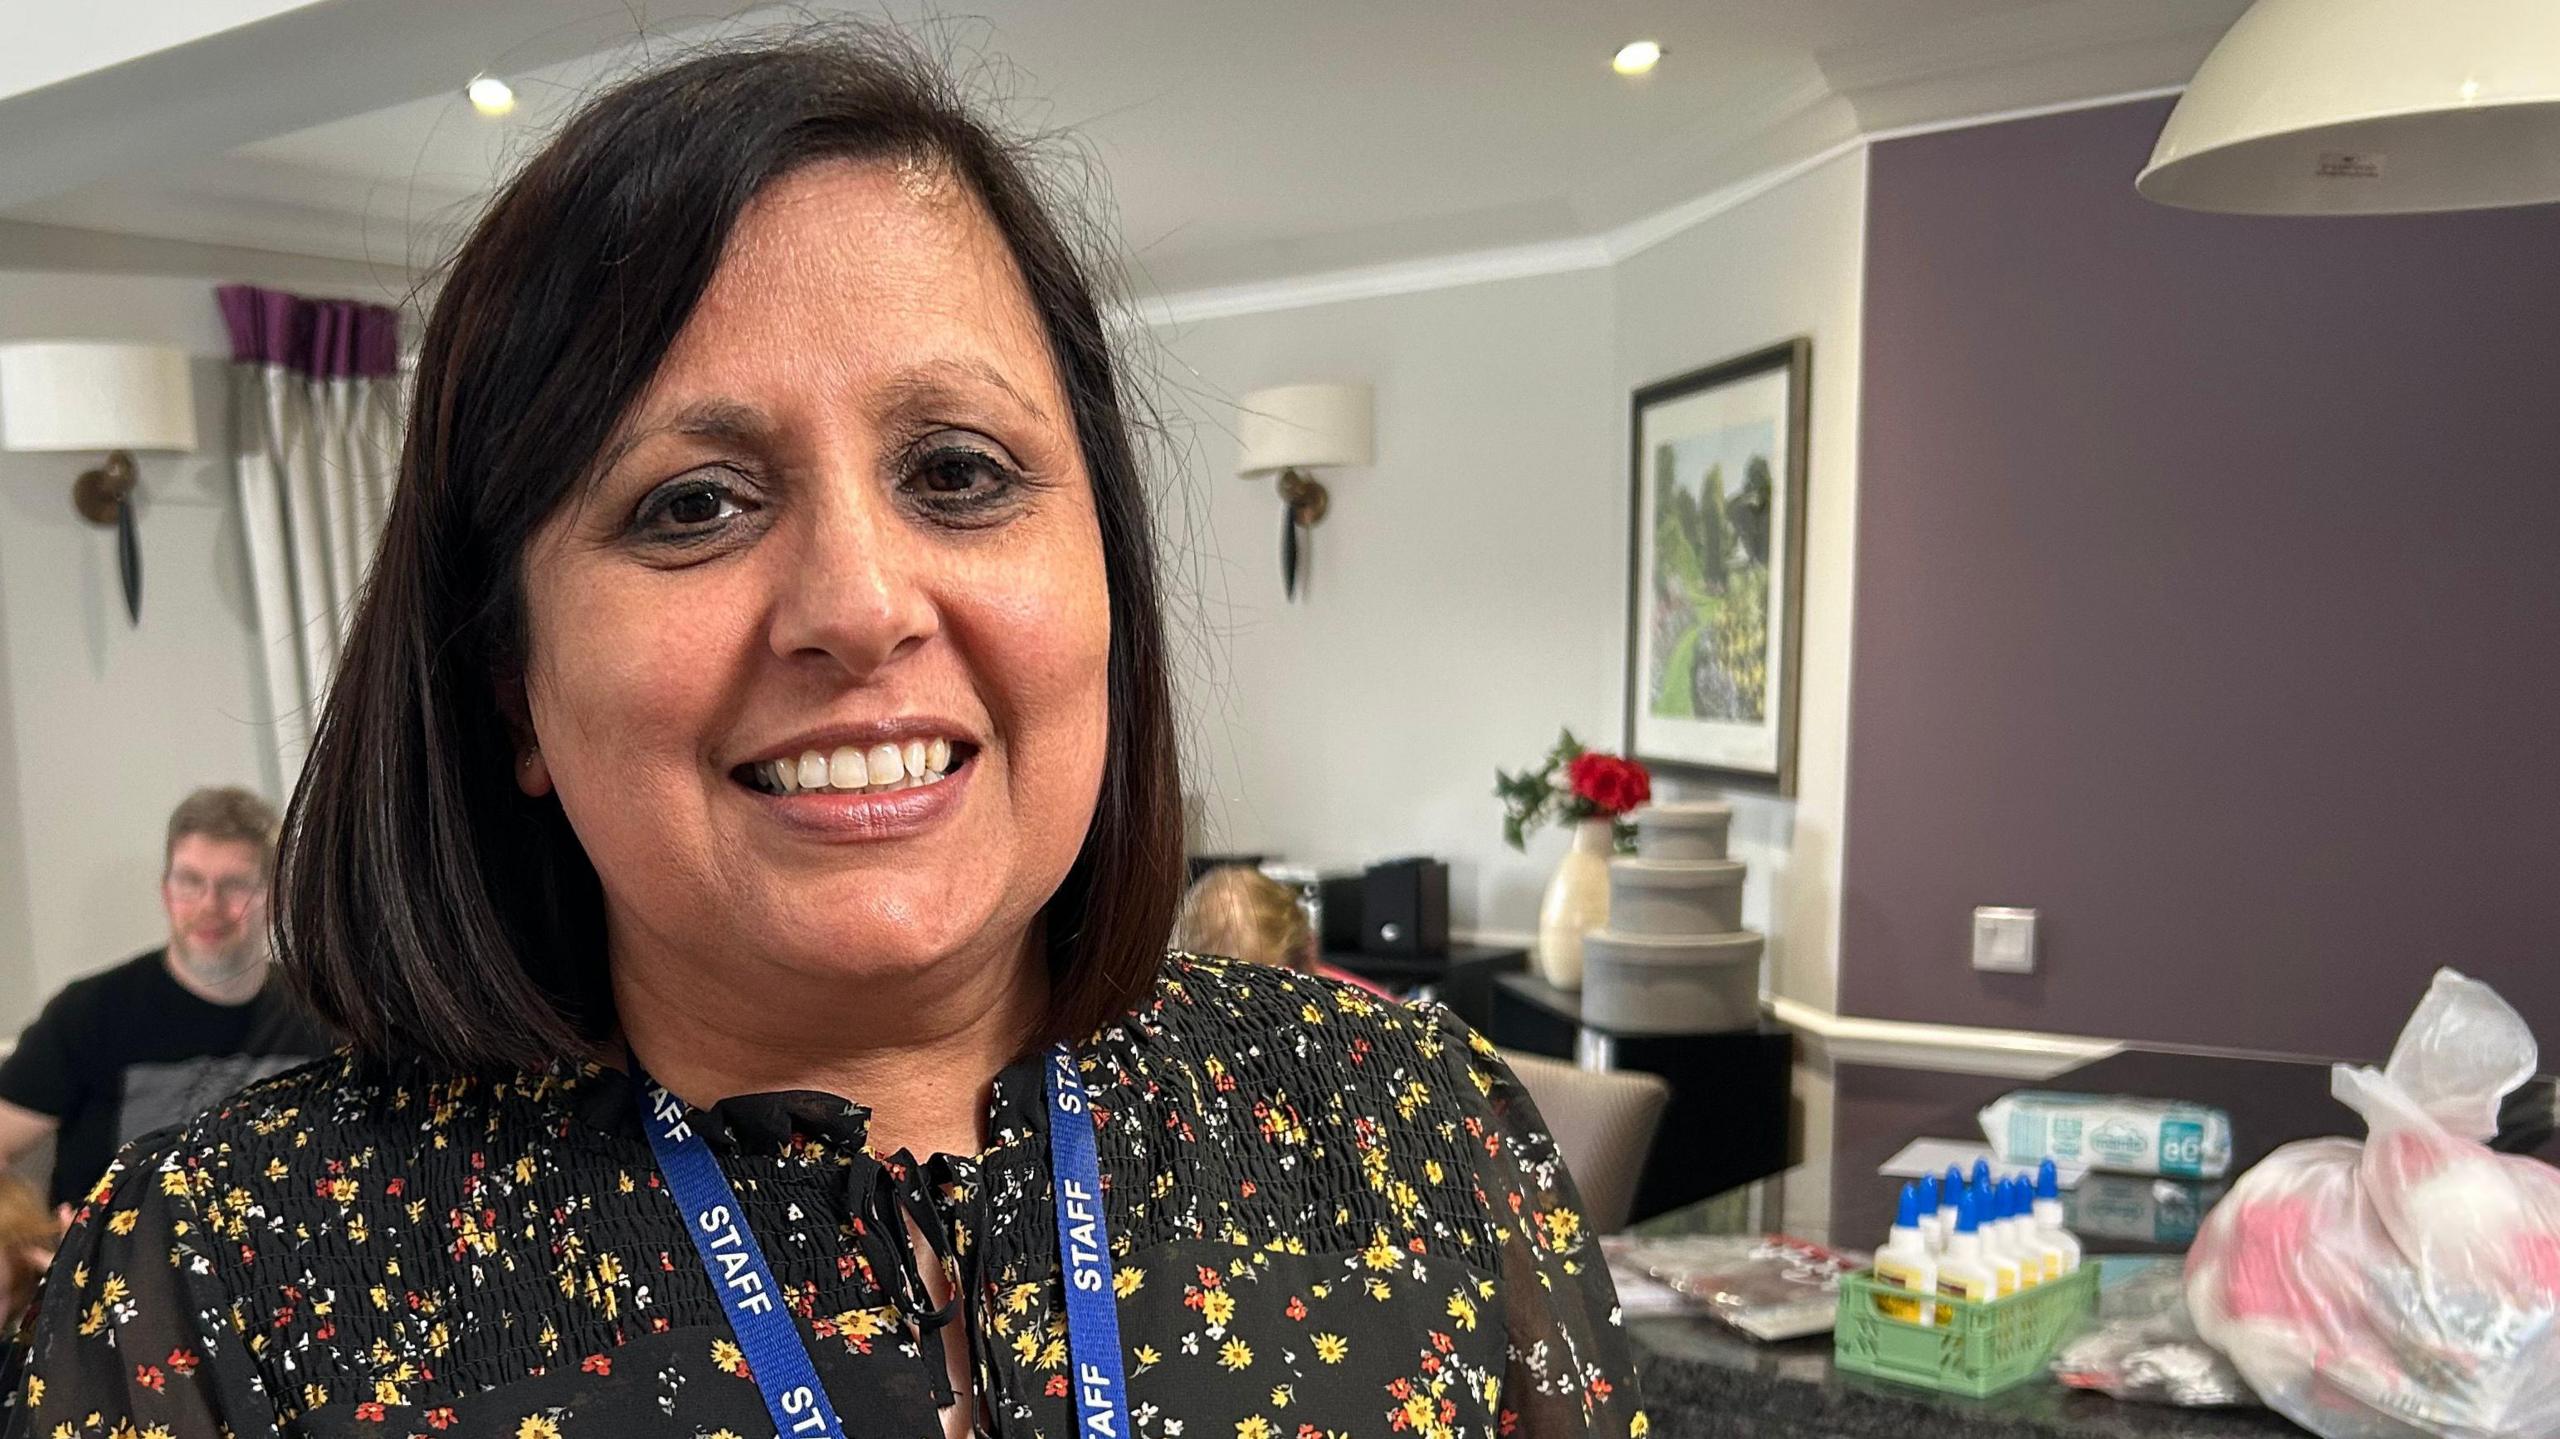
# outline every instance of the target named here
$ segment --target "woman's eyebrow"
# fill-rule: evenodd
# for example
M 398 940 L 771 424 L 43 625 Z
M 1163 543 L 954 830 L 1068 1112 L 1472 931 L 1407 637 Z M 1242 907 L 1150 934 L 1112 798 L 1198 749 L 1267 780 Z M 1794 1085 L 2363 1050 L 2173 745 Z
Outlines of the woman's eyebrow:
M 1045 424 L 1051 420 L 1047 412 L 1001 370 L 985 359 L 944 357 L 913 364 L 884 382 L 882 389 L 897 401 L 938 398 L 949 395 L 954 379 L 995 388 L 1036 421 Z
M 610 474 L 632 449 L 653 438 L 670 434 L 750 445 L 764 441 L 774 430 L 770 420 L 756 407 L 732 399 L 714 398 L 690 403 L 659 422 L 635 430 L 612 443 L 601 456 L 592 473 L 599 479 Z

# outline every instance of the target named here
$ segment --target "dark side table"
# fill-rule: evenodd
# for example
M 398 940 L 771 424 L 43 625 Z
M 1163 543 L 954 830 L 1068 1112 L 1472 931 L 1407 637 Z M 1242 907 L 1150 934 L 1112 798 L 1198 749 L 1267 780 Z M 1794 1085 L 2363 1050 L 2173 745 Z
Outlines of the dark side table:
M 1643 1071 L 1667 1080 L 1672 1092 L 1635 1200 L 1634 1217 L 1640 1220 L 1766 1178 L 1795 1164 L 1791 1145 L 1793 1033 L 1773 1024 L 1731 1033 L 1683 1035 L 1626 1034 L 1583 1023 L 1578 994 L 1558 989 L 1529 973 L 1508 973 L 1494 979 L 1489 1037 L 1500 1047 L 1566 1060 L 1589 1068 Z

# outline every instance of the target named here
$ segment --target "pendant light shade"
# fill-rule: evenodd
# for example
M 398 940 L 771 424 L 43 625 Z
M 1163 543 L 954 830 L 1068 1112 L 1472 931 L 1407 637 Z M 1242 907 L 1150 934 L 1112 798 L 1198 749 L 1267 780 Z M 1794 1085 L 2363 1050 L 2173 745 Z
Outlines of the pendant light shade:
M 2209 54 L 2174 111 L 2135 187 L 2152 201 L 2191 209 L 2264 214 L 2374 214 L 2498 207 L 2560 201 L 2560 4 L 2552 0 L 2257 0 Z

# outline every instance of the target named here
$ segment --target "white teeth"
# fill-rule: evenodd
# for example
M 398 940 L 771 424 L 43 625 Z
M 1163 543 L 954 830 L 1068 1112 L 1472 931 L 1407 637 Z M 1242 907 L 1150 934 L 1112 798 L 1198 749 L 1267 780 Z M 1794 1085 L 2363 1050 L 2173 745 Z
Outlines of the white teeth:
M 893 785 L 905 775 L 904 758 L 899 747 L 887 743 L 873 747 L 867 754 L 870 783 L 875 786 Z
M 912 739 L 899 744 L 882 743 L 867 750 L 848 744 L 830 752 L 806 751 L 797 756 L 756 762 L 748 772 L 754 786 L 782 795 L 814 791 L 890 793 L 943 781 L 954 759 L 952 742 L 945 737 L 930 740 Z
M 839 790 L 854 790 L 866 787 L 869 783 L 866 760 L 861 750 L 853 746 L 844 746 L 835 750 L 829 758 L 829 779 L 832 787 Z

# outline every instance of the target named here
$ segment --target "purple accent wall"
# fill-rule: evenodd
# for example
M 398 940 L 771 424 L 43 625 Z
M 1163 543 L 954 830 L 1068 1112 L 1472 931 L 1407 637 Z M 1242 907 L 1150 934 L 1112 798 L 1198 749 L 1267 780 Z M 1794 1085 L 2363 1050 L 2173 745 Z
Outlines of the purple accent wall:
M 2131 189 L 2168 106 L 2144 103 L 1890 141 L 1872 151 L 1864 334 L 1860 493 L 1841 959 L 1841 1008 L 1860 1016 L 2012 1027 L 2322 1055 L 2380 1056 L 2438 963 L 2496 984 L 2560 1055 L 2560 208 L 2350 221 L 2192 215 L 2143 203 Z M 2040 909 L 2040 974 L 1997 978 L 1968 968 L 1969 916 L 1977 903 Z

